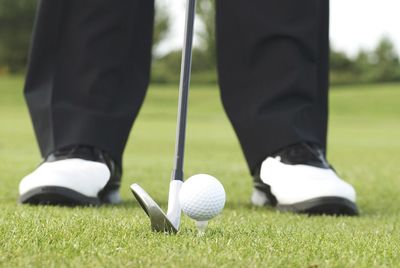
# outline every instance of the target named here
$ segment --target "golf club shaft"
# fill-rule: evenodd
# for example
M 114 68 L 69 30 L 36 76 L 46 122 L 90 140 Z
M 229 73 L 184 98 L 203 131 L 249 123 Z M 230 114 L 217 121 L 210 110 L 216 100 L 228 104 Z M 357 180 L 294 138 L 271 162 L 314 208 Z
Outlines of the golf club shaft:
M 183 173 L 184 155 L 185 139 L 187 115 L 188 94 L 189 92 L 190 80 L 192 57 L 193 34 L 194 30 L 195 8 L 196 0 L 187 0 L 185 33 L 183 49 L 182 54 L 181 71 L 179 92 L 178 113 L 176 135 L 175 156 L 174 167 L 171 178 L 173 180 L 178 180 L 183 181 Z

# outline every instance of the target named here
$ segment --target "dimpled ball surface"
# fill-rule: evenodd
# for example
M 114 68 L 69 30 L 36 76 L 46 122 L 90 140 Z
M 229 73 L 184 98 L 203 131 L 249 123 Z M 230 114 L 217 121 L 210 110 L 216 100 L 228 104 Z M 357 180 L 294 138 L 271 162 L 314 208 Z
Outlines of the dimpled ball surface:
M 222 210 L 225 204 L 226 194 L 223 186 L 215 177 L 205 174 L 197 174 L 186 180 L 182 186 L 180 193 L 180 201 L 183 212 L 191 218 L 197 221 L 207 221 L 218 215 Z

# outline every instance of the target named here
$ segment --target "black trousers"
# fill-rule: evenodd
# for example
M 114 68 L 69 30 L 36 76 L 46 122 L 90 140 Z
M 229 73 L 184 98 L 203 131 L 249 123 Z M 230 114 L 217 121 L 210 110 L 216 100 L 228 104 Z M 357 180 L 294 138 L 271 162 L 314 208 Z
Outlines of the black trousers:
M 43 158 L 56 149 L 75 144 L 93 145 L 106 151 L 121 164 L 123 151 L 131 128 L 143 101 L 149 80 L 154 6 L 153 0 L 41 0 L 36 21 L 25 88 L 25 95 Z M 216 7 L 218 68 L 222 102 L 239 139 L 250 169 L 254 170 L 267 156 L 287 145 L 304 141 L 319 144 L 322 148 L 326 148 L 329 33 L 329 0 L 253 0 L 217 0 Z

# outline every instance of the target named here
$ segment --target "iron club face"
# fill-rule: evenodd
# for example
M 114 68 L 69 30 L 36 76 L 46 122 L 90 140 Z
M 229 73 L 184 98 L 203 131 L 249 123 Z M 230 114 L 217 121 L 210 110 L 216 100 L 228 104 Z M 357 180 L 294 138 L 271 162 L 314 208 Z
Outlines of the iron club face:
M 151 225 L 151 230 L 158 232 L 173 233 L 177 233 L 177 229 L 168 218 L 167 216 L 158 205 L 150 196 L 146 191 L 137 184 L 132 184 L 130 187 L 133 194 L 143 209 L 150 219 Z

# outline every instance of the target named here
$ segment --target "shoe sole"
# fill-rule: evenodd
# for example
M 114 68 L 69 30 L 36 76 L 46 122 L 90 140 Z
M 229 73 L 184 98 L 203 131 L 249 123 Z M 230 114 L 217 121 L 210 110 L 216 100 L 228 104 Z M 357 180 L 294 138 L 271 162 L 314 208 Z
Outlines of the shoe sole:
M 312 215 L 326 215 L 349 216 L 355 216 L 359 214 L 356 204 L 349 200 L 344 198 L 336 197 L 322 197 L 313 199 L 301 202 L 290 205 L 282 205 L 278 204 L 276 207 L 279 211 L 301 213 Z
M 41 187 L 35 188 L 20 196 L 19 202 L 23 204 L 42 205 L 50 205 L 73 206 L 97 206 L 101 204 L 101 202 L 99 198 L 88 197 L 80 193 L 70 189 L 62 187 L 52 186 Z

